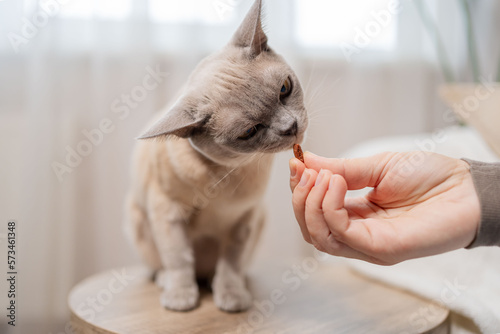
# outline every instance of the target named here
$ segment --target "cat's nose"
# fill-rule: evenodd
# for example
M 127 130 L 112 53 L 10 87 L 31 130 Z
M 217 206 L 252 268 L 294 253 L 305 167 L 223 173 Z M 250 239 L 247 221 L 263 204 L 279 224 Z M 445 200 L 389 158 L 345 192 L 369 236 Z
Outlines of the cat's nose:
M 286 130 L 282 132 L 282 136 L 296 136 L 298 131 L 298 125 L 297 121 L 293 121 L 295 122 Z

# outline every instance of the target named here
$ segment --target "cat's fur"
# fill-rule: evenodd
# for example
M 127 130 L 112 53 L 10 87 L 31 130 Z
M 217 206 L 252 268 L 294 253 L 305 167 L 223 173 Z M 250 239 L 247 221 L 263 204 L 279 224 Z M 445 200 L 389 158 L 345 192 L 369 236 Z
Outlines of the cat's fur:
M 167 113 L 144 134 L 141 138 L 160 138 L 139 141 L 135 150 L 133 182 L 127 205 L 128 230 L 136 247 L 148 265 L 159 272 L 156 281 L 162 287 L 161 304 L 166 308 L 182 311 L 194 308 L 198 302 L 199 295 L 196 276 L 213 277 L 212 286 L 215 304 L 221 309 L 229 312 L 245 310 L 251 305 L 251 296 L 245 285 L 245 269 L 263 226 L 264 212 L 261 202 L 269 176 L 274 153 L 291 148 L 294 143 L 301 142 L 307 125 L 307 115 L 303 102 L 303 94 L 297 77 L 283 59 L 268 47 L 267 38 L 261 27 L 261 0 L 257 0 L 228 45 L 219 52 L 203 60 L 192 73 L 180 97 Z M 292 91 L 288 97 L 280 98 L 280 91 L 288 77 L 291 81 Z M 254 126 L 258 130 L 250 139 L 242 138 L 247 132 L 251 134 Z

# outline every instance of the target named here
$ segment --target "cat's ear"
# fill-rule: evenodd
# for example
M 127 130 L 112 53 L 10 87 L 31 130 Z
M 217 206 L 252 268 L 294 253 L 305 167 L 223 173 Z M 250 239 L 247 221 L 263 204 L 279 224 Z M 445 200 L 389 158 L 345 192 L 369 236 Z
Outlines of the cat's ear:
M 267 37 L 263 30 L 261 20 L 262 4 L 262 0 L 256 0 L 242 23 L 232 38 L 230 44 L 243 48 L 250 47 L 251 55 L 254 57 L 258 56 L 261 52 L 267 50 Z
M 190 137 L 194 132 L 202 127 L 205 122 L 205 118 L 201 118 L 194 116 L 192 110 L 186 102 L 181 99 L 163 116 L 150 128 L 137 139 L 146 139 L 166 135 L 172 135 L 184 138 Z

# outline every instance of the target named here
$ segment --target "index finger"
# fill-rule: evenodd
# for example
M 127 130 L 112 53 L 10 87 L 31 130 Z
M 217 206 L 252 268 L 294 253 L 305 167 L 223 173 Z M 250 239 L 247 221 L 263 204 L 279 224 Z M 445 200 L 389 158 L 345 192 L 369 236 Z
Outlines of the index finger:
M 293 191 L 292 198 L 292 204 L 294 213 L 297 221 L 299 225 L 304 238 L 308 243 L 311 243 L 311 239 L 307 228 L 305 220 L 306 202 L 308 195 L 315 183 L 317 176 L 316 171 L 312 170 L 306 170 L 303 174 L 301 181 L 298 186 L 297 185 Z
M 290 188 L 292 193 L 299 182 L 305 169 L 305 165 L 299 160 L 296 158 L 292 158 L 289 162 L 290 171 L 291 175 L 290 176 Z
M 383 178 L 386 171 L 386 167 L 397 154 L 387 152 L 368 157 L 348 159 L 342 158 L 325 158 L 305 151 L 304 157 L 307 167 L 315 170 L 319 172 L 322 169 L 327 169 L 333 173 L 331 174 L 339 174 L 345 179 L 349 190 L 355 190 L 362 189 L 366 187 L 376 187 Z

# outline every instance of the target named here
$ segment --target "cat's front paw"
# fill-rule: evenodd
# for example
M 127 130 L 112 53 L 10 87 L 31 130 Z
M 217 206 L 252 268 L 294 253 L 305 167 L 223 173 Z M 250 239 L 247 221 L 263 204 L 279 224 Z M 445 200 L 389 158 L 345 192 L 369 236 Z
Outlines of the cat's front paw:
M 238 287 L 223 287 L 225 288 L 218 289 L 214 291 L 214 301 L 218 308 L 224 311 L 229 312 L 239 312 L 244 311 L 250 308 L 252 301 L 252 297 L 250 293 L 246 288 Z
M 199 298 L 199 291 L 197 285 L 192 285 L 194 286 L 189 286 L 173 288 L 163 291 L 160 298 L 160 302 L 162 306 L 168 309 L 176 311 L 188 311 L 193 309 L 197 306 Z

